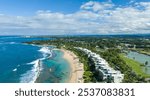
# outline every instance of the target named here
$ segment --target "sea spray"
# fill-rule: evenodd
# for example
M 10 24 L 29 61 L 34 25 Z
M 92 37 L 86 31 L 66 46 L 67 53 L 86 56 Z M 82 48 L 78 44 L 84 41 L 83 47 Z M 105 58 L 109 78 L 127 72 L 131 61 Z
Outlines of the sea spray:
M 43 54 L 43 58 L 40 58 L 32 62 L 26 64 L 30 64 L 33 65 L 33 68 L 25 73 L 26 74 L 23 74 L 20 80 L 21 83 L 32 83 L 36 82 L 37 78 L 39 77 L 40 73 L 41 72 L 43 68 L 42 63 L 42 61 L 50 57 L 52 57 L 52 49 L 51 51 L 49 47 L 44 47 L 46 46 L 42 47 L 39 51 L 40 52 Z
M 14 83 L 25 82 L 23 83 L 31 82 L 32 79 L 33 81 L 33 76 L 35 76 L 35 74 L 33 74 L 33 71 L 30 71 L 34 69 L 34 64 L 26 64 L 32 62 L 39 59 L 43 58 L 43 53 L 38 51 L 43 47 L 40 45 L 36 45 L 26 44 L 24 43 L 36 40 L 50 40 L 50 38 L 33 37 L 29 38 L 25 38 L 21 36 L 1 36 L 0 39 L 0 65 L 0 83 Z M 27 79 L 28 81 L 25 81 L 25 77 Z M 41 62 L 42 65 L 43 63 L 43 61 L 39 61 Z M 34 75 L 31 75 L 32 74 Z
M 17 71 L 17 68 L 16 68 L 12 70 L 14 71 L 13 72 Z
M 33 65 L 33 68 L 25 73 L 25 74 L 22 75 L 20 81 L 22 83 L 34 83 L 39 75 L 41 70 L 43 69 L 41 67 L 40 69 L 39 62 L 40 64 L 40 59 L 38 59 L 30 63 L 27 63 Z
M 48 47 L 45 46 L 43 47 L 38 51 L 44 54 L 43 55 L 44 57 L 42 58 L 46 58 L 44 59 L 52 57 L 52 49 L 51 49 Z

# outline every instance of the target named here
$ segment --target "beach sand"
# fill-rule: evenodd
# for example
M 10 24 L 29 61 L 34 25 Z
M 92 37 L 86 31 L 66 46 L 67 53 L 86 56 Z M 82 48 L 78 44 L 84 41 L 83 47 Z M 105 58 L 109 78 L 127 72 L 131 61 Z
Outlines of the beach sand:
M 79 62 L 79 60 L 77 56 L 72 52 L 64 49 L 61 49 L 61 50 L 64 54 L 63 58 L 64 57 L 69 63 L 71 68 L 70 78 L 68 82 L 71 83 L 83 83 L 84 82 L 83 79 L 83 72 L 84 74 L 83 64 Z

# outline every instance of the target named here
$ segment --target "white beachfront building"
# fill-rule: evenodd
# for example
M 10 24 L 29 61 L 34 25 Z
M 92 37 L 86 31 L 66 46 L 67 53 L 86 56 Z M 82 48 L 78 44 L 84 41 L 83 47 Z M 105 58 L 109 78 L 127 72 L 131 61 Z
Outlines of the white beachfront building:
M 102 76 L 103 80 L 107 80 L 109 78 L 113 79 L 112 80 L 112 82 L 117 83 L 123 82 L 122 81 L 124 78 L 124 74 L 121 74 L 121 72 L 117 70 L 115 70 L 109 66 L 109 64 L 101 57 L 99 57 L 101 56 L 87 49 L 79 47 L 77 47 L 75 48 L 83 51 L 84 51 L 93 62 L 94 62 L 95 70 L 100 72 Z

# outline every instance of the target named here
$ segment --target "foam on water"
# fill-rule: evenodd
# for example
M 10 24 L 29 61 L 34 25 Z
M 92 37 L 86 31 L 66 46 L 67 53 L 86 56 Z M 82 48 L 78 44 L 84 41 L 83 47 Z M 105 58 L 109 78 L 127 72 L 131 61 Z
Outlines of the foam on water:
M 18 44 L 15 42 L 10 42 L 0 41 L 0 44 Z
M 16 44 L 16 42 L 9 42 L 9 44 Z
M 50 52 L 45 53 L 39 50 L 42 49 L 42 46 L 27 44 L 24 43 L 36 40 L 48 40 L 51 38 L 45 38 L 37 37 L 25 38 L 22 36 L 0 36 L 0 65 L 1 63 L 0 70 L 0 82 L 6 82 L 11 83 L 9 82 L 15 83 L 22 82 L 26 83 L 29 82 L 33 82 L 36 78 L 38 75 L 38 70 L 41 70 L 45 67 L 43 66 L 41 66 L 40 69 L 39 68 L 36 63 L 38 62 L 35 60 L 40 60 L 41 64 L 43 64 L 43 60 L 45 59 L 44 55 L 48 55 L 46 56 L 47 58 L 50 54 Z
M 50 54 L 51 54 L 51 50 L 47 47 L 42 47 L 39 51 L 43 53 Z
M 17 72 L 17 68 L 16 68 L 12 70 L 15 72 L 16 70 Z
M 51 48 L 44 46 L 46 47 L 42 47 L 39 51 L 39 52 L 43 53 L 44 59 L 52 57 L 52 50 L 49 49 Z
M 20 82 L 23 83 L 34 83 L 38 77 L 40 73 L 40 72 L 42 69 L 40 65 L 40 59 L 38 59 L 30 63 L 27 63 L 33 65 L 32 69 L 28 71 L 24 74 L 21 76 Z
M 22 83 L 32 83 L 36 82 L 36 80 L 39 76 L 41 71 L 42 71 L 43 68 L 41 62 L 47 58 L 52 56 L 52 51 L 47 47 L 43 47 L 38 51 L 41 52 L 43 54 L 43 58 L 40 58 L 32 62 L 26 64 L 29 65 L 33 65 L 32 69 L 28 71 L 24 74 L 21 76 L 20 81 Z

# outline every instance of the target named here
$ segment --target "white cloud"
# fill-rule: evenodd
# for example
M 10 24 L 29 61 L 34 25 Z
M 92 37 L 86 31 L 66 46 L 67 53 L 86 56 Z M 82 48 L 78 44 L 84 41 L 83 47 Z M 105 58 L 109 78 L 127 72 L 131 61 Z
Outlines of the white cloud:
M 86 3 L 82 5 L 81 4 L 80 10 L 74 13 L 68 14 L 59 13 L 55 13 L 48 11 L 37 11 L 34 16 L 27 17 L 19 16 L 7 16 L 9 15 L 0 14 L 0 34 L 4 34 L 2 33 L 9 34 L 39 34 L 76 34 L 74 33 L 81 34 L 101 34 L 122 33 L 128 33 L 126 34 L 135 33 L 150 33 L 150 2 L 145 2 L 133 3 L 130 5 L 124 7 L 118 6 L 114 4 L 111 2 L 96 2 L 90 1 Z
M 81 6 L 80 8 L 84 10 L 93 10 L 95 12 L 102 10 L 104 10 L 112 8 L 114 5 L 110 2 L 105 2 L 101 3 L 92 1 L 90 1 L 86 3 Z
M 132 4 L 136 2 L 135 0 L 130 0 L 129 4 Z

